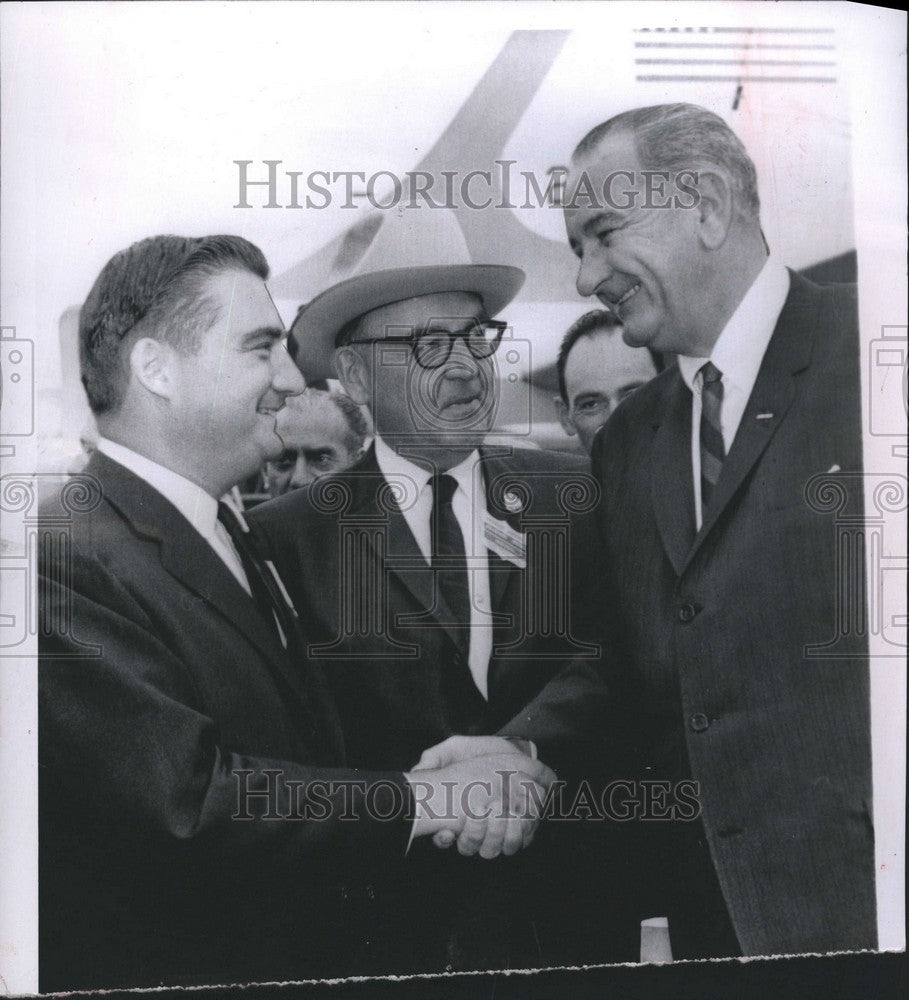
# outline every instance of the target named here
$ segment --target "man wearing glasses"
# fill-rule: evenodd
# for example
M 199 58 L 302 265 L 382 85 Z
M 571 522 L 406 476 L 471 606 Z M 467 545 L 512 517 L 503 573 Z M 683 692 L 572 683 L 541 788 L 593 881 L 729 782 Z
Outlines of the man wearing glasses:
M 518 293 L 525 276 L 515 267 L 460 263 L 390 268 L 360 273 L 329 288 L 300 311 L 289 336 L 289 349 L 308 381 L 337 376 L 354 402 L 369 405 L 375 428 L 374 444 L 354 467 L 263 505 L 251 515 L 267 540 L 309 637 L 308 656 L 322 665 L 339 707 L 349 761 L 355 766 L 412 768 L 425 750 L 453 734 L 487 735 L 491 752 L 503 749 L 494 736 L 573 656 L 596 658 L 596 646 L 584 640 L 580 594 L 571 592 L 573 576 L 586 572 L 569 550 L 593 551 L 581 508 L 592 506 L 591 482 L 582 459 L 543 451 L 483 444 L 496 416 L 498 397 L 496 351 L 510 334 L 506 320 L 493 318 Z M 373 921 L 388 931 L 388 971 L 425 971 L 521 967 L 569 960 L 556 938 L 557 896 L 564 908 L 570 859 L 536 843 L 530 857 L 497 857 L 500 839 L 497 822 L 476 820 L 448 852 L 415 841 L 403 872 L 397 869 L 366 905 L 382 906 L 394 919 Z M 564 942 L 581 942 L 576 911 Z

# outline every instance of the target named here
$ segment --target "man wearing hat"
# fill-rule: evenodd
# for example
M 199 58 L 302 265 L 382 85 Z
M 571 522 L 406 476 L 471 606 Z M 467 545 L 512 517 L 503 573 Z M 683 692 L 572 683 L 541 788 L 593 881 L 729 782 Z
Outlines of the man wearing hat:
M 517 267 L 472 264 L 454 219 L 425 207 L 383 217 L 378 235 L 354 272 L 302 308 L 291 330 L 290 350 L 308 380 L 337 376 L 354 401 L 371 407 L 375 443 L 353 468 L 265 505 L 252 514 L 295 601 L 306 634 L 308 657 L 322 667 L 338 705 L 348 756 L 353 765 L 411 768 L 424 750 L 453 734 L 495 734 L 573 657 L 596 658 L 597 647 L 586 640 L 573 580 L 584 575 L 573 550 L 590 551 L 584 520 L 597 495 L 581 459 L 542 451 L 483 444 L 495 420 L 498 397 L 495 354 L 506 335 L 507 321 L 496 316 L 517 295 L 525 277 Z M 458 851 L 442 852 L 425 843 L 413 845 L 408 883 L 386 888 L 399 916 L 388 927 L 404 946 L 398 956 L 391 941 L 388 963 L 404 962 L 400 971 L 518 967 L 556 960 L 543 924 L 554 915 L 550 876 L 538 866 L 547 853 L 537 845 L 526 863 L 507 857 L 490 864 L 469 855 L 488 856 L 487 831 L 473 826 L 458 839 Z M 509 746 L 491 737 L 490 750 Z

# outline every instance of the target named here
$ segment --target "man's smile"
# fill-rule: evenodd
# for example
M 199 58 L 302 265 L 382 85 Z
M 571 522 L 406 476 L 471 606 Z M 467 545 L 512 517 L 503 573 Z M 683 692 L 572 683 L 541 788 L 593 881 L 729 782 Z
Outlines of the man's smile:
M 604 292 L 597 295 L 610 309 L 617 310 L 631 299 L 642 287 L 640 282 L 636 282 L 616 299 Z

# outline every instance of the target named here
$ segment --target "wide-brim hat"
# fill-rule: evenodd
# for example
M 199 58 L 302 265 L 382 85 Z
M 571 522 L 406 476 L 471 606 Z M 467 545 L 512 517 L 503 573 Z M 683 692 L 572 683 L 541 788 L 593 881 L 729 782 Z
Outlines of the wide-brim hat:
M 375 309 L 418 296 L 449 292 L 468 292 L 479 296 L 489 317 L 493 317 L 515 297 L 526 279 L 523 270 L 509 265 L 473 263 L 463 233 L 452 210 L 421 205 L 372 213 L 349 230 L 337 256 L 333 272 L 348 274 L 300 309 L 288 336 L 288 349 L 307 381 L 336 377 L 333 361 L 337 335 L 348 322 Z

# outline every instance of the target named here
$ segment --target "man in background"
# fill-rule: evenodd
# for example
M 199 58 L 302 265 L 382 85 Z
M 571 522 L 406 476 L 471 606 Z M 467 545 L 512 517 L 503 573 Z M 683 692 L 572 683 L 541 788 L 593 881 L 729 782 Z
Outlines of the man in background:
M 605 310 L 593 310 L 583 315 L 568 329 L 561 343 L 556 366 L 560 394 L 553 400 L 560 423 L 568 436 L 577 435 L 584 450 L 590 455 L 596 433 L 624 398 L 655 376 L 662 367 L 660 356 L 650 351 L 628 346 L 622 338 L 620 324 L 614 314 Z
M 307 486 L 317 478 L 349 468 L 360 456 L 369 433 L 369 425 L 361 408 L 342 392 L 329 392 L 308 387 L 305 392 L 288 400 L 283 424 L 282 437 L 285 447 L 280 456 L 265 463 L 266 488 L 272 499 L 290 490 Z

